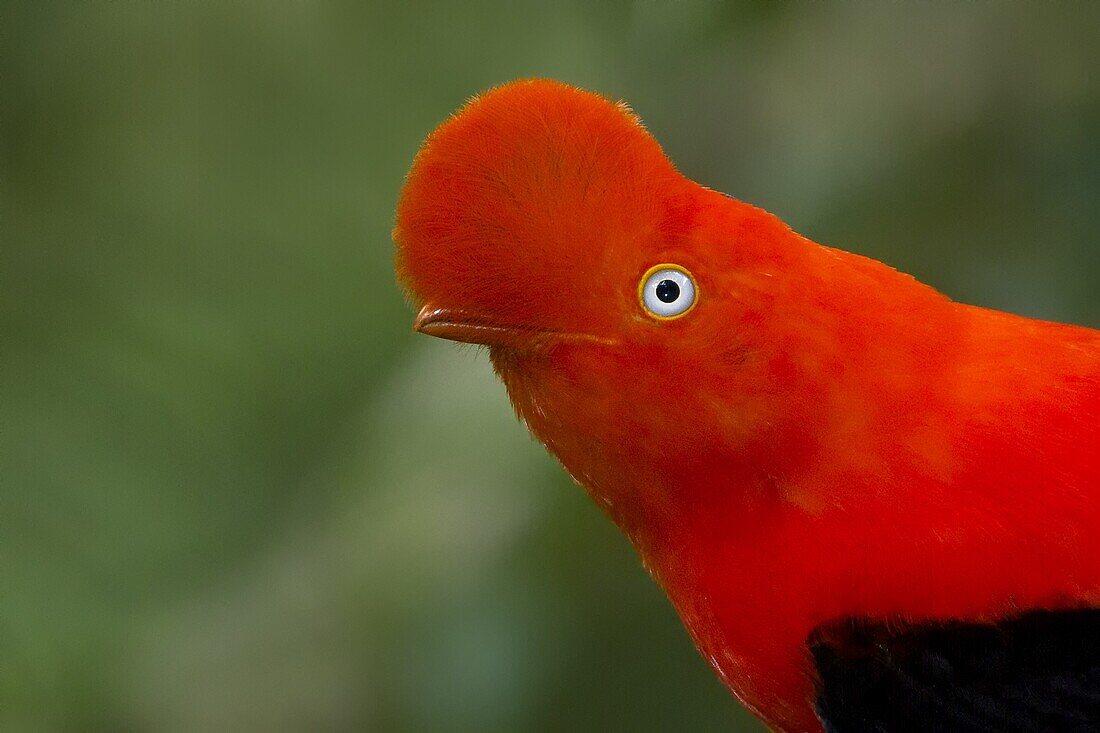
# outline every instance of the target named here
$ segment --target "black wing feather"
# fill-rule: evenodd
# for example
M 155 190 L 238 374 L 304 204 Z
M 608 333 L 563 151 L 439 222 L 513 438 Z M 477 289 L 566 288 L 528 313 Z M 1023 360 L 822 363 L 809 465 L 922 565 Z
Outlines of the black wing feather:
M 810 649 L 819 675 L 817 711 L 829 733 L 1100 733 L 1100 609 L 1074 609 L 1058 611 L 1034 611 L 994 624 L 952 622 L 902 625 L 873 620 L 848 618 L 820 627 L 810 639 Z

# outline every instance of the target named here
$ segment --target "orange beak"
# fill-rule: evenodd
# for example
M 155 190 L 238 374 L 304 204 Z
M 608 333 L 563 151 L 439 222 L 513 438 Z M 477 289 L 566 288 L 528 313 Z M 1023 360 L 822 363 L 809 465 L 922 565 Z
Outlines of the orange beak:
M 531 332 L 526 333 L 521 329 L 502 326 L 490 323 L 483 319 L 456 309 L 437 308 L 431 305 L 425 305 L 418 314 L 412 327 L 415 331 L 440 338 L 459 342 L 494 346 L 514 344 L 524 336 L 531 336 Z
M 535 347 L 564 341 L 612 344 L 613 340 L 586 334 L 566 333 L 493 323 L 488 319 L 455 309 L 439 308 L 429 304 L 421 309 L 412 325 L 414 331 L 441 338 L 459 342 L 493 346 L 518 347 Z

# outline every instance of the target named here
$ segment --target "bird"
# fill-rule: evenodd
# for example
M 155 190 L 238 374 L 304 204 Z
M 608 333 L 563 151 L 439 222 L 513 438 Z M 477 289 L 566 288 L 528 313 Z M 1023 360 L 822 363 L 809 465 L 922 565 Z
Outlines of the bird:
M 1100 330 L 1042 321 L 959 302 L 874 259 L 813 242 L 760 208 L 694 182 L 679 171 L 628 104 L 555 80 L 522 78 L 477 95 L 426 137 L 401 187 L 393 232 L 396 276 L 417 312 L 413 329 L 424 334 L 484 346 L 519 418 L 633 544 L 643 564 L 668 597 L 702 656 L 741 703 L 777 733 L 1100 731 Z

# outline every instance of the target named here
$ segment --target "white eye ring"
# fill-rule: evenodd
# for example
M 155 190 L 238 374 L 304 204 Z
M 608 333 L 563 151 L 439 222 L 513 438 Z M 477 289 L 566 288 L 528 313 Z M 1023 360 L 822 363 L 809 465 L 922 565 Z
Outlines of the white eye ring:
M 693 308 L 697 300 L 695 283 L 689 271 L 678 265 L 664 263 L 650 268 L 643 277 L 639 286 L 639 301 L 650 316 L 663 320 L 673 319 L 683 316 Z

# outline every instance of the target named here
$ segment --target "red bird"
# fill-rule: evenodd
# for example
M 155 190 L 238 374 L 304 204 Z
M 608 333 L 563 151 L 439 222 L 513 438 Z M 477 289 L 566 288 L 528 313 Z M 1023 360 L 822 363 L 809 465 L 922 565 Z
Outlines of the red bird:
M 1100 718 L 1100 332 L 960 304 L 879 262 L 808 241 L 768 213 L 699 185 L 679 174 L 628 107 L 558 82 L 529 79 L 478 96 L 430 135 L 412 166 L 398 204 L 395 233 L 398 276 L 421 309 L 414 328 L 430 335 L 485 345 L 520 417 L 625 533 L 672 602 L 703 655 L 737 697 L 775 731 L 1098 731 Z

